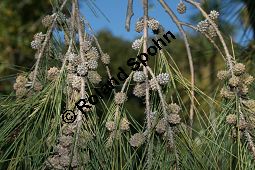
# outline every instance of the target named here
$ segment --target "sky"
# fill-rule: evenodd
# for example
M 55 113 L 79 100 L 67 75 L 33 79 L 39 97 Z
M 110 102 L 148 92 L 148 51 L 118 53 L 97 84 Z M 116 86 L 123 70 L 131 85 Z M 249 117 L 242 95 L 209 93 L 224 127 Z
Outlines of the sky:
M 127 32 L 125 28 L 125 22 L 127 6 L 127 0 L 80 0 L 82 13 L 90 23 L 93 29 L 97 32 L 104 29 L 111 31 L 113 35 L 120 37 L 123 39 L 132 41 L 141 34 L 134 32 L 136 22 L 143 14 L 143 10 L 141 0 L 134 0 L 133 5 L 134 16 L 132 18 L 131 23 L 130 32 Z M 168 15 L 160 5 L 158 1 L 154 0 L 153 3 L 153 8 L 149 8 L 149 16 L 157 19 L 160 23 L 160 24 L 164 26 L 165 30 L 169 30 L 174 33 L 178 32 L 177 28 Z M 170 0 L 166 0 L 167 4 L 171 5 L 171 9 L 175 12 L 178 18 L 185 22 L 189 21 L 191 15 L 197 12 L 194 7 L 187 5 L 187 11 L 184 15 L 179 15 L 176 10 L 178 4 L 181 0 L 172 0 L 169 4 Z M 244 45 L 248 42 L 247 40 L 251 39 L 252 35 L 251 33 L 247 34 L 247 37 L 243 38 L 242 35 L 242 31 L 241 29 L 237 31 L 236 35 L 233 40 Z M 94 13 L 91 11 L 92 7 L 96 12 Z M 191 29 L 185 28 L 188 32 Z M 101 9 L 102 13 L 99 13 Z
M 134 15 L 131 21 L 130 32 L 127 32 L 125 28 L 125 22 L 127 6 L 127 0 L 99 0 L 93 1 L 96 5 L 104 14 L 109 20 L 109 22 L 97 9 L 97 16 L 95 16 L 85 1 L 92 2 L 87 0 L 82 0 L 82 4 L 81 9 L 82 13 L 88 20 L 95 31 L 98 31 L 102 29 L 110 30 L 114 35 L 122 38 L 128 40 L 133 40 L 140 35 L 134 31 L 136 22 L 139 18 L 143 16 L 143 10 L 141 0 L 134 0 L 133 7 Z M 169 30 L 172 32 L 177 32 L 176 26 L 172 23 L 170 18 L 167 14 L 159 4 L 160 3 L 154 3 L 154 7 L 149 9 L 149 16 L 155 18 L 164 26 L 165 30 Z M 175 10 L 179 1 L 179 0 L 171 0 L 174 7 Z M 188 16 L 187 14 L 191 12 L 189 9 L 185 15 Z

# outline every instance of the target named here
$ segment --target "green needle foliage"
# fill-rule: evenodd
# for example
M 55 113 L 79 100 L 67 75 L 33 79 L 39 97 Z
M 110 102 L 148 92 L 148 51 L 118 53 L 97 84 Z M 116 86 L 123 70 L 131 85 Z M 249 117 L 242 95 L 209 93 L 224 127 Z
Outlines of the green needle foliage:
M 116 69 L 116 65 L 112 66 L 112 58 L 105 53 L 105 49 L 101 47 L 109 37 L 103 33 L 99 42 L 89 24 L 80 14 L 77 0 L 53 2 L 54 13 L 43 17 L 43 24 L 47 29 L 46 33 L 36 33 L 30 46 L 35 50 L 35 56 L 36 62 L 29 72 L 24 72 L 16 77 L 16 81 L 13 87 L 16 93 L 11 94 L 0 101 L 0 169 L 112 169 L 191 169 L 255 169 L 254 159 L 255 153 L 254 141 L 255 135 L 255 118 L 254 114 L 255 102 L 252 98 L 253 77 L 249 74 L 244 64 L 237 62 L 232 44 L 226 43 L 217 26 L 218 11 L 212 11 L 208 14 L 192 0 L 181 1 L 176 10 L 182 14 L 186 12 L 186 3 L 193 5 L 203 14 L 203 18 L 196 26 L 182 23 L 163 0 L 158 1 L 179 27 L 183 40 L 178 36 L 175 40 L 177 47 L 188 53 L 181 59 L 185 66 L 180 66 L 179 55 L 160 44 L 162 48 L 155 56 L 151 56 L 147 66 L 140 64 L 139 70 L 133 70 L 129 67 L 128 77 L 110 93 L 110 97 L 99 102 L 91 107 L 80 110 L 76 106 L 78 99 L 85 99 L 85 104 L 90 104 L 87 99 L 94 93 L 94 88 L 101 88 L 98 83 L 102 81 L 101 73 L 105 79 L 111 78 L 116 73 L 109 68 Z M 141 52 L 146 53 L 148 46 L 153 44 L 148 37 L 148 30 L 159 31 L 160 34 L 151 36 L 154 40 L 163 37 L 162 27 L 156 19 L 148 16 L 148 0 L 143 0 L 144 14 L 136 23 L 136 31 L 144 33 L 130 47 L 136 50 L 138 56 Z M 201 82 L 192 79 L 193 75 L 198 76 L 203 76 L 203 72 L 195 74 L 193 66 L 198 63 L 212 62 L 211 57 L 218 57 L 212 63 L 219 63 L 225 70 L 210 75 L 211 86 L 209 91 L 200 88 Z M 186 25 L 206 37 L 194 40 L 197 35 L 190 36 L 191 40 L 184 38 L 188 35 L 181 27 Z M 209 59 L 193 60 L 193 56 L 200 56 L 204 47 L 215 51 Z M 76 118 L 72 122 L 66 123 L 65 111 L 72 109 Z M 138 111 L 131 102 L 136 100 L 143 109 L 144 114 L 134 115 Z M 191 50 L 189 42 L 196 45 L 196 41 L 202 47 Z M 126 54 L 133 56 L 134 52 L 129 49 Z M 219 67 L 212 67 L 210 71 L 217 71 Z M 205 44 L 205 40 L 209 40 L 212 45 Z M 64 40 L 60 37 L 64 34 Z

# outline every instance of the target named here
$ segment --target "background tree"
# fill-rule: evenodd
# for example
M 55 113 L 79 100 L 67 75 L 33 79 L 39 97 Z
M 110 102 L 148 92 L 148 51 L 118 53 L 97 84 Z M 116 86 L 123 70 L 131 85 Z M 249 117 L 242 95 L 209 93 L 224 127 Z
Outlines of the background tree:
M 41 26 L 41 18 L 43 14 L 51 12 L 51 4 L 49 0 L 31 0 L 17 1 L 1 0 L 0 5 L 0 54 L 0 93 L 10 92 L 11 88 L 15 75 L 18 71 L 25 70 L 30 67 L 34 60 L 34 56 L 32 56 L 32 50 L 30 47 L 30 42 L 33 37 L 34 33 L 38 31 L 42 31 Z

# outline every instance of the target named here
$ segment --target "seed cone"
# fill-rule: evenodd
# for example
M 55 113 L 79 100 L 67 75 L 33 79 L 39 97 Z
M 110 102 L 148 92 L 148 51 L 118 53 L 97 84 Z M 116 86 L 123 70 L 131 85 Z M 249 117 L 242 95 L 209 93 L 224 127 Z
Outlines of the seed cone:
M 181 14 L 184 14 L 186 11 L 186 5 L 182 2 L 180 2 L 177 7 L 177 11 Z

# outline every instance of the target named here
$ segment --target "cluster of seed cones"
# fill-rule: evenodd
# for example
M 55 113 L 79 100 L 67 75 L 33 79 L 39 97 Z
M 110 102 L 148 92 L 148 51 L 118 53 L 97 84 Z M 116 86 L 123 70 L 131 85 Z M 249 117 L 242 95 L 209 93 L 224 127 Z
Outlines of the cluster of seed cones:
M 28 79 L 25 75 L 21 75 L 17 76 L 16 81 L 13 86 L 13 88 L 16 92 L 16 97 L 19 98 L 29 97 L 30 96 L 36 92 L 37 92 L 41 91 L 43 87 L 39 80 L 37 79 L 34 84 L 33 88 L 31 88 L 32 84 L 33 77 L 33 73 L 32 71 L 28 77 Z
M 90 160 L 89 153 L 85 154 L 82 154 L 82 158 L 77 152 L 78 149 L 76 148 L 73 149 L 73 145 L 75 142 L 75 134 L 74 136 L 75 130 L 75 126 L 74 126 L 70 124 L 67 124 L 62 127 L 62 133 L 60 137 L 58 139 L 58 143 L 55 147 L 54 149 L 54 153 L 49 157 L 45 163 L 45 167 L 50 169 L 54 168 L 55 169 L 69 169 L 67 168 L 77 169 L 83 165 L 87 164 Z M 93 137 L 91 134 L 86 131 L 80 133 L 85 133 L 85 137 L 84 135 L 83 138 L 78 138 L 77 147 L 80 147 L 85 148 L 87 144 L 87 142 L 91 141 Z
M 245 135 L 249 147 L 255 157 L 255 148 L 253 140 L 251 134 L 254 134 L 255 124 L 254 126 L 255 121 L 255 117 L 254 113 L 255 109 L 255 100 L 249 99 L 248 93 L 249 91 L 249 87 L 254 80 L 253 76 L 249 75 L 246 71 L 245 65 L 241 63 L 235 63 L 233 66 L 233 70 L 227 70 L 219 71 L 217 75 L 219 79 L 227 82 L 227 86 L 221 90 L 221 96 L 228 100 L 234 100 L 238 101 L 236 108 L 236 113 L 229 114 L 226 118 L 226 122 L 232 127 L 231 136 L 235 139 L 237 139 L 238 135 L 241 139 Z
M 156 125 L 155 128 L 156 132 L 159 134 L 163 134 L 163 139 L 165 140 L 169 140 L 168 134 L 169 132 L 169 127 L 174 128 L 175 132 L 177 132 L 176 126 L 180 124 L 181 119 L 179 115 L 179 113 L 181 109 L 176 103 L 172 103 L 167 106 L 167 113 L 168 113 L 167 117 L 160 117 L 158 121 L 156 118 L 156 117 L 155 113 L 151 113 L 151 117 L 154 125 Z M 148 133 L 147 131 L 143 132 L 139 132 L 132 135 L 129 142 L 131 146 L 135 147 L 139 147 L 144 143 L 145 143 Z
M 101 81 L 101 77 L 97 72 L 98 64 L 100 57 L 103 65 L 108 65 L 110 62 L 110 56 L 105 53 L 99 53 L 97 48 L 92 45 L 92 41 L 88 34 L 83 33 L 83 42 L 79 44 L 80 46 L 80 51 L 77 51 L 74 45 L 70 44 L 71 26 L 71 18 L 68 18 L 63 14 L 57 17 L 57 24 L 54 25 L 65 33 L 65 39 L 69 39 L 64 43 L 70 47 L 66 53 L 59 59 L 62 64 L 61 70 L 56 65 L 43 72 L 38 64 L 38 70 L 32 71 L 28 76 L 24 75 L 19 75 L 16 80 L 16 82 L 13 87 L 16 92 L 16 97 L 21 98 L 29 96 L 35 92 L 40 92 L 43 88 L 42 81 L 47 79 L 50 82 L 44 82 L 43 84 L 54 82 L 58 79 L 65 70 L 67 70 L 67 86 L 64 90 L 71 94 L 69 97 L 73 95 L 80 96 L 81 90 L 82 88 L 81 81 L 86 78 L 90 83 L 97 84 Z M 88 142 L 92 140 L 93 136 L 88 132 L 77 126 L 78 124 L 76 120 L 74 123 L 62 125 L 62 131 L 59 136 L 56 146 L 54 148 L 54 153 L 48 157 L 45 163 L 45 168 L 52 169 L 75 169 L 82 168 L 89 160 L 89 154 L 85 154 L 79 155 L 77 149 L 78 148 L 86 148 Z M 31 46 L 36 52 L 36 57 L 40 53 L 42 53 L 41 57 L 45 57 L 48 55 L 44 55 L 47 51 L 43 51 L 42 48 L 44 44 L 49 45 L 50 42 L 44 41 L 51 38 L 51 35 L 43 34 L 42 32 L 35 34 L 33 41 L 31 42 Z M 51 14 L 53 15 L 48 15 L 43 18 L 42 23 L 45 27 L 50 28 L 52 25 L 57 14 Z M 128 130 L 128 121 L 123 120 L 121 128 L 122 129 Z M 51 148 L 54 141 L 48 141 L 48 147 Z M 79 30 L 77 22 L 74 29 L 76 33 Z M 38 72 L 46 78 L 38 79 Z M 66 103 L 70 103 L 71 98 L 70 97 Z M 79 128 L 79 134 L 75 134 L 78 128 Z M 75 143 L 76 148 L 73 147 Z M 36 58 L 37 60 L 42 58 Z M 34 82 L 32 87 L 33 80 Z
M 112 120 L 107 121 L 105 125 L 107 129 L 110 133 L 110 134 L 107 141 L 106 146 L 107 148 L 111 147 L 115 139 L 119 139 L 120 135 L 120 133 L 126 132 L 130 130 L 130 123 L 127 118 L 123 117 L 120 121 L 118 127 L 118 122 L 116 122 Z M 120 131 L 117 130 L 119 129 Z
M 167 110 L 168 114 L 166 118 L 160 118 L 156 127 L 156 132 L 160 134 L 164 133 L 166 132 L 167 124 L 168 122 L 170 126 L 173 127 L 179 124 L 181 120 L 180 115 L 179 117 L 179 113 L 181 109 L 176 103 L 172 103 L 167 106 Z
M 144 75 L 143 71 L 136 71 L 133 75 L 133 81 L 137 83 L 136 84 L 133 90 L 133 94 L 138 97 L 142 97 L 145 96 L 145 91 L 146 87 L 145 80 L 145 73 Z M 157 75 L 156 79 L 153 79 L 149 80 L 149 86 L 150 90 L 156 91 L 157 89 L 157 84 L 164 86 L 165 85 L 169 82 L 170 78 L 170 75 L 167 73 L 159 73 L 161 74 Z
M 148 26 L 151 30 L 155 31 L 159 29 L 160 28 L 160 24 L 158 20 L 157 22 L 157 20 L 153 18 L 149 18 L 147 24 L 148 22 Z M 141 18 L 136 22 L 135 31 L 139 33 L 143 31 L 144 27 L 144 22 L 143 18 Z
M 217 35 L 216 31 L 212 24 L 206 19 L 204 20 L 199 22 L 196 27 L 197 31 L 199 31 L 199 32 L 207 34 L 210 38 L 216 37 Z M 216 11 L 215 10 L 211 11 L 209 15 L 208 15 L 212 22 L 217 26 L 217 22 L 219 15 L 220 14 Z
M 247 99 L 248 91 L 249 91 L 249 87 L 254 80 L 253 76 L 252 76 L 245 72 L 245 65 L 241 63 L 236 63 L 234 66 L 233 71 L 233 75 L 231 75 L 231 71 L 225 70 L 219 71 L 217 75 L 217 77 L 221 80 L 227 81 L 228 86 L 222 88 L 221 92 L 220 92 L 222 97 L 228 99 L 234 99 L 236 96 L 236 94 L 240 97 L 244 99 Z

